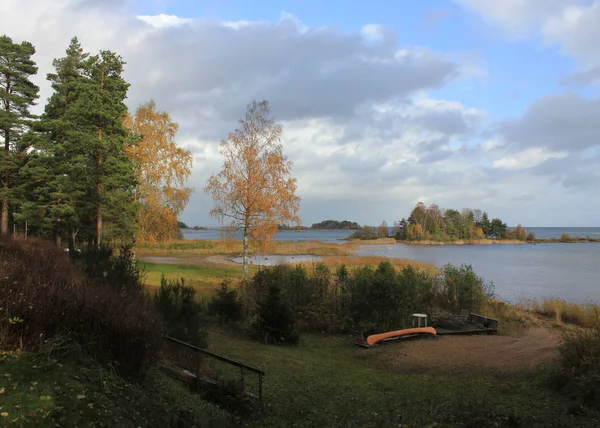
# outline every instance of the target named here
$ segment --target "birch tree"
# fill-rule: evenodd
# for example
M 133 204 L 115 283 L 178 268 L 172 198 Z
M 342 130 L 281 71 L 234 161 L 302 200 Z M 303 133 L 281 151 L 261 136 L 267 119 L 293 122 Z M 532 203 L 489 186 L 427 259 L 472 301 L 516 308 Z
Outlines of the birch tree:
M 245 118 L 239 122 L 240 127 L 229 134 L 227 139 L 221 141 L 220 154 L 225 158 L 220 172 L 210 177 L 204 191 L 214 199 L 215 205 L 211 211 L 212 217 L 229 226 L 243 231 L 243 265 L 244 277 L 248 278 L 248 256 L 250 240 L 260 243 L 270 241 L 275 234 L 279 224 L 299 223 L 298 213 L 301 198 L 296 195 L 297 183 L 296 179 L 291 177 L 293 163 L 284 155 L 281 140 L 283 129 L 271 116 L 268 101 L 254 102 L 248 105 Z

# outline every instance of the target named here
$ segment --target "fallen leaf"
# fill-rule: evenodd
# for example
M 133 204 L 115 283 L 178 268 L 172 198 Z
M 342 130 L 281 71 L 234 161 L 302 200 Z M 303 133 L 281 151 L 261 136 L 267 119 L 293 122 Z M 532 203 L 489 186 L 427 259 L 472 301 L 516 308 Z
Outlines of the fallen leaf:
M 7 412 L 2 412 L 1 414 L 0 412 L 0 416 L 4 417 L 8 417 L 9 415 L 9 413 Z
M 5 388 L 0 388 L 0 394 L 3 394 L 5 392 Z
M 77 395 L 77 399 L 83 399 L 87 397 L 84 395 Z
M 88 408 L 93 409 L 94 406 L 93 403 L 89 403 L 87 406 Z

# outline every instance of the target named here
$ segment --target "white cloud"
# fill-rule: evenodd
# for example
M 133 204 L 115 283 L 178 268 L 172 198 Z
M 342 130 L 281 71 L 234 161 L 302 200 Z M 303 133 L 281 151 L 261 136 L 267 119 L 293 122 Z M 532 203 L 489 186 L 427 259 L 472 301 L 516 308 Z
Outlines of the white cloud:
M 560 159 L 564 158 L 569 154 L 566 152 L 551 152 L 547 149 L 537 147 L 528 149 L 513 155 L 507 156 L 493 162 L 493 166 L 496 168 L 515 169 L 521 169 L 530 168 L 540 164 L 550 159 Z
M 368 41 L 377 42 L 383 40 L 384 34 L 382 26 L 375 24 L 367 24 L 362 27 L 361 32 L 362 36 Z
M 513 0 L 493 1 L 471 0 L 453 0 L 458 4 L 474 12 L 485 21 L 499 28 L 507 36 L 513 38 L 540 37 L 547 45 L 557 45 L 565 55 L 573 57 L 584 67 L 590 67 L 600 65 L 600 52 L 597 48 L 596 40 L 600 39 L 600 0 Z
M 191 22 L 194 20 L 179 17 L 175 15 L 157 14 L 159 15 L 138 15 L 137 18 L 149 25 L 156 28 L 174 27 L 183 25 Z

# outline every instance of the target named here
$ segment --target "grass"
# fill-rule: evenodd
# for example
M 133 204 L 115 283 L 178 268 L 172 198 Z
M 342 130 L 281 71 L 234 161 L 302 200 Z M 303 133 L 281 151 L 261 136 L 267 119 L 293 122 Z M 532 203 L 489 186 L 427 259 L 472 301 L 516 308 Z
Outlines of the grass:
M 600 326 L 600 305 L 593 303 L 580 304 L 567 302 L 561 299 L 555 298 L 547 298 L 542 300 L 525 300 L 520 302 L 518 306 L 523 309 L 530 312 L 553 320 L 559 324 L 565 323 L 572 324 L 583 327 L 591 327 Z
M 344 265 L 348 267 L 355 267 L 368 265 L 375 266 L 379 265 L 381 262 L 388 261 L 398 269 L 401 269 L 409 265 L 410 265 L 420 270 L 433 273 L 439 269 L 435 264 L 407 259 L 395 258 L 389 258 L 381 256 L 354 256 L 350 257 L 338 256 L 328 256 L 318 262 L 322 262 L 327 266 L 334 269 Z M 302 264 L 307 268 L 312 266 L 315 262 L 306 262 Z
M 182 257 L 182 264 L 177 264 L 138 262 L 144 272 L 146 285 L 153 288 L 160 286 L 160 281 L 162 274 L 168 279 L 184 278 L 187 283 L 195 287 L 199 294 L 211 294 L 224 279 L 233 279 L 235 284 L 237 280 L 242 278 L 243 271 L 241 265 L 226 265 L 222 264 L 198 265 L 185 264 Z M 432 273 L 438 269 L 434 264 L 423 262 L 375 256 L 354 257 L 342 256 L 326 256 L 321 261 L 327 266 L 334 269 L 344 264 L 349 267 L 369 265 L 376 266 L 383 261 L 390 261 L 398 270 L 409 265 Z M 249 265 L 250 275 L 254 274 L 258 267 Z M 302 263 L 308 268 L 312 267 L 314 262 Z
M 148 245 L 138 248 L 138 255 L 167 255 L 190 254 L 202 256 L 241 254 L 243 249 L 242 241 L 212 240 L 178 240 L 165 244 Z M 360 244 L 357 242 L 349 242 L 339 243 L 315 241 L 271 241 L 268 246 L 260 251 L 263 254 L 288 255 L 294 255 L 303 254 L 321 256 L 338 256 L 354 254 Z M 257 248 L 251 248 L 250 254 L 258 254 Z
M 469 374 L 447 370 L 398 370 L 383 364 L 377 348 L 367 350 L 354 347 L 352 337 L 304 335 L 298 347 L 268 346 L 243 338 L 237 333 L 214 326 L 209 328 L 209 350 L 265 370 L 264 391 L 265 408 L 262 414 L 240 421 L 158 372 L 152 372 L 143 384 L 132 384 L 83 356 L 65 356 L 19 353 L 0 353 L 0 426 L 38 425 L 43 426 L 117 426 L 121 427 L 152 426 L 182 426 L 311 427 L 315 426 L 348 427 L 380 427 L 395 426 L 410 427 L 493 427 L 593 427 L 599 415 L 590 410 L 574 414 L 575 404 L 549 387 L 543 371 L 508 377 L 480 369 Z M 402 344 L 385 344 L 402 352 Z
M 216 288 L 221 281 L 228 278 L 237 279 L 242 277 L 242 266 L 232 265 L 212 265 L 214 266 L 157 263 L 139 262 L 140 266 L 144 271 L 146 285 L 153 287 L 159 287 L 162 274 L 168 279 L 173 279 L 184 278 L 187 284 L 194 286 L 200 294 L 204 294 L 209 293 Z M 250 266 L 250 275 L 258 268 Z
M 377 356 L 377 349 L 365 350 L 352 346 L 353 338 L 304 335 L 299 347 L 282 347 L 266 346 L 216 328 L 211 331 L 209 341 L 211 350 L 265 370 L 265 396 L 266 408 L 264 417 L 248 426 L 274 427 L 289 426 L 337 426 L 360 427 L 393 426 L 413 427 L 428 426 L 448 427 L 453 426 L 520 426 L 527 427 L 592 426 L 595 415 L 573 417 L 569 414 L 570 402 L 546 386 L 544 375 L 539 373 L 510 378 L 494 376 L 481 371 L 466 376 L 448 372 L 417 371 L 410 373 L 400 373 L 382 365 Z M 401 353 L 401 343 L 386 346 L 396 346 Z M 510 425 L 509 420 L 517 423 Z
M 142 385 L 130 383 L 82 355 L 51 355 L 20 353 L 0 353 L 0 364 L 2 371 L 0 378 L 0 426 L 72 426 L 85 427 L 108 426 L 128 427 L 155 426 L 167 427 L 174 426 L 234 426 L 233 418 L 218 407 L 189 394 L 183 385 L 154 371 Z

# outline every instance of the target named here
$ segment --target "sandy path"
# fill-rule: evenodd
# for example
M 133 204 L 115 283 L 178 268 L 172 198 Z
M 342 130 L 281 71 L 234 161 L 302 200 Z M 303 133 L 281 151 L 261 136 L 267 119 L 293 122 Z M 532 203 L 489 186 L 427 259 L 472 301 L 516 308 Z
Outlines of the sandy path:
M 544 363 L 552 361 L 558 354 L 557 347 L 560 342 L 560 333 L 544 327 L 533 327 L 524 331 L 522 335 L 516 336 L 484 335 L 460 336 L 441 336 L 436 339 L 428 339 L 386 344 L 366 352 L 373 352 L 373 357 L 393 370 L 402 371 L 412 371 L 416 369 L 428 369 L 450 371 L 470 371 L 478 369 L 500 373 L 511 373 L 529 371 Z

